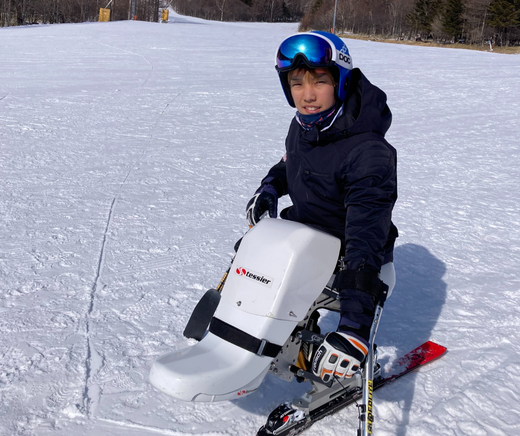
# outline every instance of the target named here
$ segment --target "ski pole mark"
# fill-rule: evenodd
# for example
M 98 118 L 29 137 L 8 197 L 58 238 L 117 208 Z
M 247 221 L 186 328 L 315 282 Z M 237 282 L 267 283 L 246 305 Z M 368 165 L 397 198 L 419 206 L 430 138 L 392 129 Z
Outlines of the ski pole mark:
M 92 381 L 93 376 L 98 372 L 103 365 L 103 359 L 95 349 L 90 336 L 92 315 L 95 307 L 95 302 L 96 294 L 101 282 L 101 277 L 103 270 L 108 233 L 110 228 L 117 196 L 112 200 L 104 233 L 97 267 L 96 276 L 91 290 L 89 307 L 85 315 L 85 334 L 87 342 L 87 352 L 86 365 L 85 386 L 83 396 L 83 409 L 87 417 L 91 417 L 96 406 L 99 402 L 100 391 L 99 386 L 95 385 Z
M 97 290 L 102 286 L 101 278 L 105 261 L 105 252 L 108 234 L 111 226 L 115 205 L 118 197 L 132 172 L 140 166 L 136 166 L 129 169 L 125 177 L 121 183 L 111 204 L 102 242 L 95 279 L 91 290 L 89 307 L 85 315 L 85 334 L 87 342 L 87 348 L 85 386 L 83 396 L 83 411 L 88 418 L 92 417 L 96 407 L 99 402 L 101 393 L 100 387 L 92 381 L 94 377 L 104 365 L 104 358 L 98 353 L 94 347 L 90 333 L 92 317 L 95 307 L 95 303 Z M 181 91 L 170 100 L 166 105 L 156 119 L 154 127 L 150 136 L 150 140 L 154 140 L 154 132 L 158 125 L 161 118 L 168 108 L 182 93 Z M 151 67 L 145 80 L 139 86 L 140 88 L 145 85 L 154 72 L 154 65 L 143 55 L 126 50 L 121 49 L 122 51 L 142 57 Z M 140 161 L 145 155 L 147 150 L 143 150 Z M 99 43 L 108 47 L 115 48 L 107 44 Z
M 124 49 L 120 47 L 116 47 L 105 43 L 97 42 L 100 45 L 114 49 L 126 53 L 136 56 L 140 57 L 146 61 L 149 64 L 150 68 L 144 81 L 140 84 L 139 83 L 139 88 L 143 87 L 147 82 L 151 76 L 154 71 L 154 66 L 152 62 L 145 56 L 139 53 Z

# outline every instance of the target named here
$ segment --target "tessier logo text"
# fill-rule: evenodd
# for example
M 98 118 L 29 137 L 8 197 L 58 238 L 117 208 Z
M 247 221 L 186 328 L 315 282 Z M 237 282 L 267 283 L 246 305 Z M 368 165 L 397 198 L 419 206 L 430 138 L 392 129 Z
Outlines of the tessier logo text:
M 264 275 L 260 273 L 257 273 L 242 267 L 237 267 L 235 271 L 237 275 L 245 277 L 256 281 L 257 282 L 270 287 L 272 283 L 273 279 Z

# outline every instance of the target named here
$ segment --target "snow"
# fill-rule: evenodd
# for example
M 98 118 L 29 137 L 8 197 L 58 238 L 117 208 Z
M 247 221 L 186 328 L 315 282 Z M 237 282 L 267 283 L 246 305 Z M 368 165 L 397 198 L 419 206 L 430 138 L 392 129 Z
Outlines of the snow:
M 285 102 L 272 62 L 279 40 L 296 31 L 296 24 L 220 23 L 171 15 L 169 24 L 126 22 L 0 28 L 0 413 L 0 434 L 8 436 L 153 435 L 253 435 L 272 408 L 309 388 L 268 377 L 258 392 L 242 400 L 211 404 L 182 403 L 154 390 L 147 381 L 149 367 L 158 356 L 191 343 L 181 335 L 192 309 L 205 290 L 216 285 L 230 260 L 233 244 L 245 232 L 244 206 L 269 168 L 284 154 L 284 139 L 293 111 Z M 520 56 L 347 40 L 355 64 L 377 85 L 387 92 L 395 120 L 387 138 L 398 149 L 400 195 L 394 216 L 401 233 L 395 253 L 398 284 L 386 307 L 378 337 L 380 358 L 385 365 L 430 338 L 448 347 L 446 357 L 375 393 L 376 435 L 520 435 L 520 282 L 517 274 L 520 257 L 520 139 Z M 311 436 L 355 435 L 358 413 L 352 407 L 318 423 L 305 433 Z

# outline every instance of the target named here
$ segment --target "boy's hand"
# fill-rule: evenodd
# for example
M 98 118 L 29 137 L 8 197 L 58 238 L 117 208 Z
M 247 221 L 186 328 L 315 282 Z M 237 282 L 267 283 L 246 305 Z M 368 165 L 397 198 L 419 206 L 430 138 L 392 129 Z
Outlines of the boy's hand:
M 246 209 L 246 214 L 248 222 L 251 227 L 258 223 L 265 212 L 268 212 L 271 218 L 276 218 L 277 216 L 278 195 L 274 187 L 270 185 L 263 185 L 248 203 Z

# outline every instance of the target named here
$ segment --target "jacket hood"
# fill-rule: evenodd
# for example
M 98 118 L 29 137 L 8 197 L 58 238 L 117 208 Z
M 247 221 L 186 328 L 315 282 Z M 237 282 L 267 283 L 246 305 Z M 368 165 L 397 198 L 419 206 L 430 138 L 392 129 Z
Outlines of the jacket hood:
M 371 132 L 379 133 L 384 136 L 390 127 L 392 119 L 392 115 L 387 103 L 387 96 L 382 90 L 372 84 L 359 69 L 354 69 L 352 73 L 351 93 L 347 94 L 344 110 L 345 117 L 340 120 L 339 128 L 345 128 L 349 131 L 349 135 Z M 347 124 L 342 125 L 346 120 Z
M 336 119 L 331 127 L 319 133 L 315 128 L 303 134 L 309 142 L 316 142 L 320 145 L 324 145 L 335 140 L 339 137 L 349 137 L 360 134 L 367 133 L 377 133 L 384 136 L 390 127 L 392 119 L 392 115 L 387 103 L 387 96 L 383 91 L 371 83 L 359 69 L 356 68 L 352 70 L 351 81 L 343 109 L 343 114 Z

